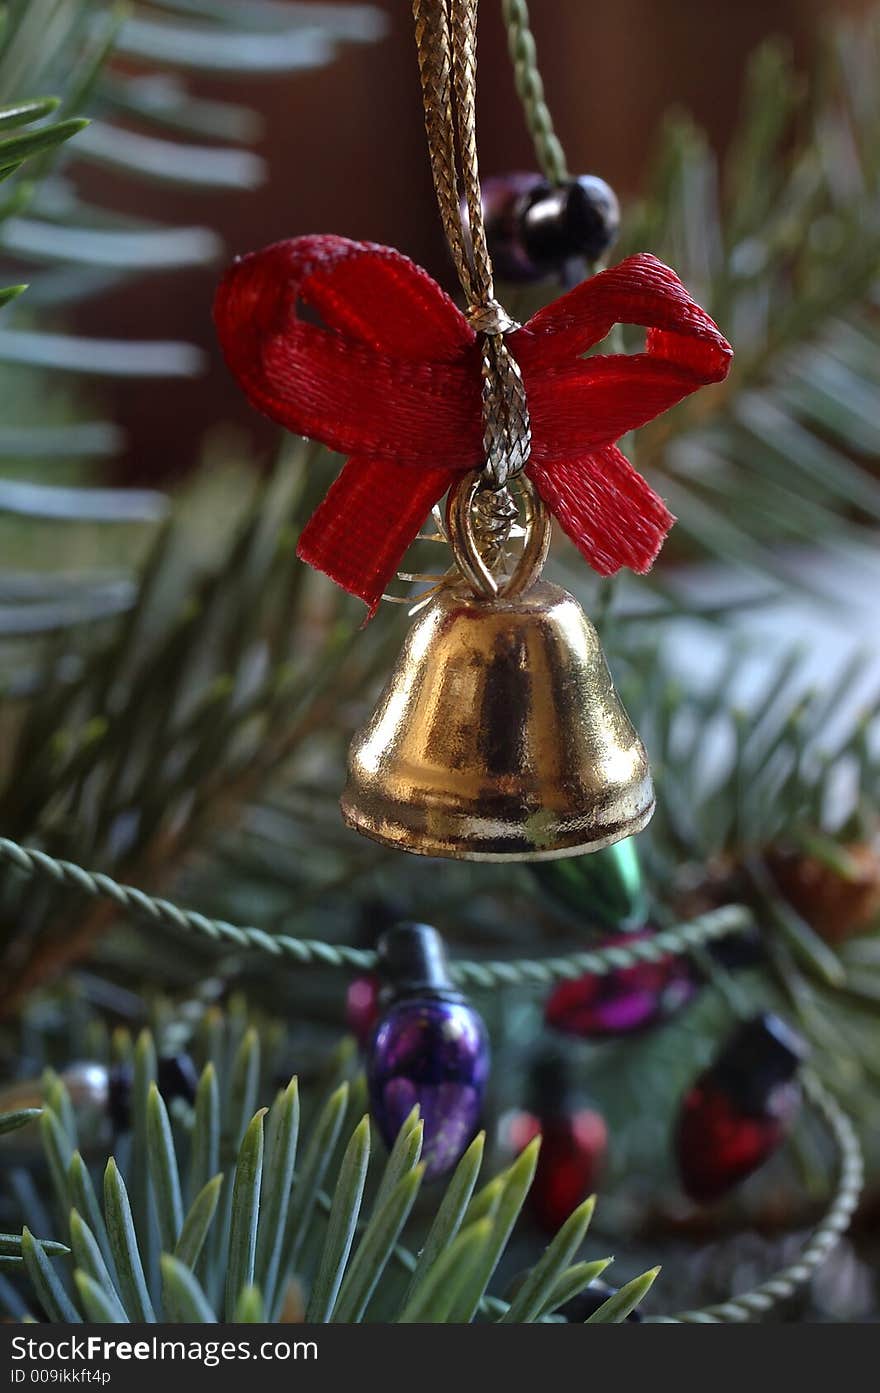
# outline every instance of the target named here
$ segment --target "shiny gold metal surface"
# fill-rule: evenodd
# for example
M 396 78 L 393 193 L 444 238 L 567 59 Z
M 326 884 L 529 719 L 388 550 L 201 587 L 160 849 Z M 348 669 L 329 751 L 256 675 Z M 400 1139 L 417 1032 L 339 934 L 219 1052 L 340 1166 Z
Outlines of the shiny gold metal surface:
M 500 579 L 493 573 L 481 549 L 475 526 L 475 510 L 482 482 L 479 471 L 472 471 L 449 493 L 446 509 L 446 531 L 459 571 L 478 597 L 491 600 L 502 594 L 509 598 L 526 590 L 538 580 L 548 553 L 551 537 L 551 523 L 549 514 L 540 496 L 526 476 L 517 477 L 516 484 L 525 512 L 525 533 L 523 549 L 511 574 Z M 496 550 L 490 543 L 489 552 Z
M 641 830 L 653 812 L 654 797 L 646 753 L 614 689 L 596 631 L 570 593 L 543 581 L 520 586 L 541 563 L 544 548 L 534 546 L 511 584 L 493 598 L 475 595 L 464 580 L 441 590 L 419 613 L 374 713 L 352 743 L 342 809 L 346 823 L 379 842 L 418 854 L 474 860 L 539 860 L 594 851 Z

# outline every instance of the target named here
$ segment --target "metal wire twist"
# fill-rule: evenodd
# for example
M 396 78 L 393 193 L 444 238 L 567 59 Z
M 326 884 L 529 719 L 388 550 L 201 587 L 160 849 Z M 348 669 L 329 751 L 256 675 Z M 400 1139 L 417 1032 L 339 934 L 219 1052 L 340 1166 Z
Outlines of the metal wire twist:
M 545 99 L 544 86 L 538 66 L 536 46 L 530 23 L 527 0 L 502 0 L 502 14 L 507 33 L 509 54 L 513 65 L 515 86 L 522 105 L 527 127 L 532 139 L 541 172 L 551 184 L 560 185 L 570 178 L 563 147 L 555 132 L 552 117 Z
M 442 225 L 467 303 L 467 314 L 474 330 L 483 336 L 481 359 L 484 473 L 488 487 L 499 490 L 528 464 L 531 447 L 531 425 L 522 374 L 503 336 L 518 327 L 495 298 L 492 265 L 484 227 L 476 139 L 475 97 L 476 81 L 476 32 L 478 0 L 412 0 L 430 162 Z M 463 217 L 460 184 L 468 216 Z
M 223 947 L 260 952 L 301 966 L 314 965 L 359 972 L 369 971 L 379 966 L 376 952 L 283 934 L 276 936 L 259 929 L 214 919 L 118 882 L 104 873 L 91 872 L 71 862 L 54 858 L 40 850 L 24 847 L 9 839 L 0 838 L 0 861 L 22 873 L 112 904 L 133 917 L 205 938 Z M 613 945 L 540 960 L 518 959 L 493 961 L 459 960 L 452 965 L 452 975 L 458 983 L 480 989 L 522 985 L 546 986 L 590 972 L 599 975 L 646 962 L 652 962 L 751 926 L 753 920 L 747 909 L 732 904 L 645 939 L 623 946 Z
M 838 1148 L 840 1167 L 836 1192 L 824 1217 L 804 1246 L 799 1258 L 754 1288 L 726 1302 L 700 1309 L 687 1310 L 670 1317 L 648 1317 L 653 1323 L 742 1323 L 761 1317 L 777 1305 L 789 1299 L 804 1287 L 834 1248 L 847 1228 L 858 1205 L 863 1182 L 863 1163 L 861 1147 L 852 1123 L 837 1101 L 810 1070 L 803 1075 L 804 1087 L 809 1099 L 826 1122 Z

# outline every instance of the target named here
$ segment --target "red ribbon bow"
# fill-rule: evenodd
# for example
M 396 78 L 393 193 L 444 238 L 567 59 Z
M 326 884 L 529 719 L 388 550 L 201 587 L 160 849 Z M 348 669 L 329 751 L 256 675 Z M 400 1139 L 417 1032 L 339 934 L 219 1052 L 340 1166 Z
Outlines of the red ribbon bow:
M 458 308 L 426 272 L 394 249 L 327 235 L 284 241 L 235 261 L 215 297 L 215 321 L 227 363 L 254 405 L 284 426 L 350 456 L 300 538 L 297 554 L 374 609 L 429 512 L 459 475 L 483 464 L 480 353 L 477 337 Z M 640 254 L 594 276 L 540 311 L 506 339 L 524 379 L 534 438 L 526 474 L 593 569 L 606 576 L 626 565 L 641 573 L 650 569 L 674 518 L 613 442 L 707 383 L 721 381 L 728 371 L 733 351 L 708 315 L 693 302 L 674 273 L 651 255 Z M 643 353 L 580 356 L 603 339 L 615 323 L 641 324 L 648 329 Z M 298 313 L 301 305 L 314 311 L 309 319 Z

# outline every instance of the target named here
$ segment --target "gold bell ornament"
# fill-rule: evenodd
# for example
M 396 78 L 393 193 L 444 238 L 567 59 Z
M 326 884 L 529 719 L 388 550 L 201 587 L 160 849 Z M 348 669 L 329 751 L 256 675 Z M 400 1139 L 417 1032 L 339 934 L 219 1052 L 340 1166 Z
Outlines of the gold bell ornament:
M 473 472 L 450 491 L 446 529 L 458 570 L 419 611 L 375 710 L 351 743 L 342 809 L 346 823 L 379 842 L 418 854 L 473 860 L 540 860 L 594 851 L 642 830 L 654 810 L 654 796 L 646 752 L 614 688 L 595 628 L 571 593 L 540 578 L 550 539 L 550 516 L 526 478 L 519 479 L 525 505 L 525 541 L 511 576 L 499 579 L 488 566 L 474 527 L 480 477 Z
M 215 320 L 226 360 L 253 404 L 289 429 L 348 455 L 347 463 L 300 537 L 298 555 L 368 604 L 372 615 L 431 509 L 447 498 L 445 529 L 456 567 L 421 608 L 375 712 L 353 741 L 341 810 L 351 827 L 385 844 L 421 854 L 479 860 L 546 859 L 596 850 L 641 830 L 655 805 L 645 752 L 615 691 L 594 629 L 571 594 L 541 579 L 552 512 L 590 566 L 606 577 L 622 567 L 648 571 L 674 519 L 615 442 L 701 386 L 727 376 L 731 347 L 670 269 L 648 254 L 634 256 L 580 283 L 519 326 L 497 302 L 479 179 L 475 134 L 476 0 L 412 0 L 430 160 L 443 228 L 466 305 L 464 314 L 427 273 L 393 249 L 322 234 L 280 242 L 238 260 L 227 272 L 215 298 Z M 504 575 L 505 503 L 514 509 L 511 488 L 523 499 L 525 542 L 511 575 Z M 641 325 L 647 330 L 642 353 L 591 352 L 616 324 Z

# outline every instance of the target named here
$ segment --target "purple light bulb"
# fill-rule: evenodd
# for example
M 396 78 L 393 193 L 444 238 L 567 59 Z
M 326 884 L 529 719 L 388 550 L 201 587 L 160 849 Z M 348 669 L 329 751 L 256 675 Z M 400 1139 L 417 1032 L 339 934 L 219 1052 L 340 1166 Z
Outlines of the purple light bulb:
M 373 1037 L 367 1071 L 372 1114 L 387 1146 L 391 1147 L 410 1110 L 418 1103 L 424 1126 L 422 1158 L 428 1179 L 438 1177 L 454 1167 L 478 1129 L 489 1068 L 488 1036 L 480 1016 L 451 984 L 441 937 L 432 927 L 419 924 L 402 924 L 383 936 L 378 949 L 386 981 L 387 1002 Z

